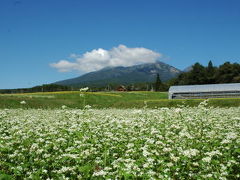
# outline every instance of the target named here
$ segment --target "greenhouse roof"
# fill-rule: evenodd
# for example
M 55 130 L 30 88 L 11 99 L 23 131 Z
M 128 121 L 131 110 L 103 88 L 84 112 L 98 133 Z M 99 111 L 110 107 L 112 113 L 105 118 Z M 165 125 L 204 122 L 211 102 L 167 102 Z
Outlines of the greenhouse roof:
M 228 91 L 240 91 L 240 83 L 229 83 L 227 84 L 215 84 L 197 85 L 189 85 L 171 86 L 169 89 L 169 93 L 177 93 L 200 92 L 211 92 Z

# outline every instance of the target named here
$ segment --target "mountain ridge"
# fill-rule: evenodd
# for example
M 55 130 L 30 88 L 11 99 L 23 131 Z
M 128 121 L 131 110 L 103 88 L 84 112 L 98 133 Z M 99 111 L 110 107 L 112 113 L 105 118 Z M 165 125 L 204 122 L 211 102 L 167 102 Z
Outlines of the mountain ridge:
M 125 67 L 121 66 L 113 67 L 106 67 L 100 70 L 92 72 L 87 73 L 75 78 L 68 79 L 56 82 L 54 84 L 64 85 L 78 87 L 85 87 L 83 86 L 96 87 L 105 86 L 109 84 L 120 84 L 127 85 L 136 83 L 147 82 L 154 82 L 156 77 L 156 75 L 158 72 L 162 81 L 166 81 L 171 79 L 175 77 L 182 72 L 178 69 L 165 63 L 158 61 L 154 63 L 148 63 L 137 65 Z

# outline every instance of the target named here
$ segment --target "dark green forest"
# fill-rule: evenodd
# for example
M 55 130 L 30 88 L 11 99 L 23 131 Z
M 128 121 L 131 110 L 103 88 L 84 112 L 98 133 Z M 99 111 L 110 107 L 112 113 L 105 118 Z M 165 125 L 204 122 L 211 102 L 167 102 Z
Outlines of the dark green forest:
M 42 92 L 46 92 L 63 91 L 70 91 L 71 89 L 71 87 L 59 85 L 53 84 L 44 84 L 44 85 L 32 87 L 33 88 L 27 88 L 11 89 L 4 89 L 0 90 L 0 93 L 6 94 L 17 93 L 27 93 Z
M 199 63 L 196 63 L 192 66 L 190 71 L 181 73 L 177 78 L 170 80 L 169 85 L 190 85 L 205 84 L 209 84 L 230 83 L 240 83 L 240 64 L 236 63 L 231 64 L 230 62 L 226 62 L 218 67 L 213 66 L 213 65 L 212 61 L 209 61 L 208 66 L 205 67 Z

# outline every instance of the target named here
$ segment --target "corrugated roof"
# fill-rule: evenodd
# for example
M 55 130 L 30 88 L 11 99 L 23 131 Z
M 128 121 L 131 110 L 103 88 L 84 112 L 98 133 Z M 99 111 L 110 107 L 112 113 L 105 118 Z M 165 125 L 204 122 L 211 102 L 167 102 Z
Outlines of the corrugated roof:
M 175 86 L 171 86 L 169 89 L 169 93 L 180 93 L 187 92 L 185 93 L 192 92 L 211 92 L 228 91 L 240 91 L 240 83 L 230 83 L 226 84 L 215 84 L 197 85 L 187 85 Z

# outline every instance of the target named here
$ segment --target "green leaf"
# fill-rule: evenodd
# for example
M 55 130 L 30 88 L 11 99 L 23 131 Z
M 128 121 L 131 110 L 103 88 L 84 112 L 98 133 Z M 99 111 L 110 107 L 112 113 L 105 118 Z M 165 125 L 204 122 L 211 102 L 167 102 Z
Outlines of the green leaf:
M 0 180 L 13 180 L 12 176 L 5 174 L 0 174 Z

